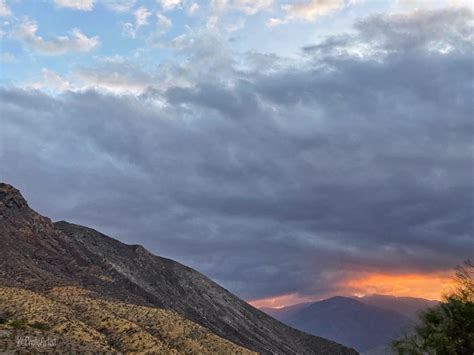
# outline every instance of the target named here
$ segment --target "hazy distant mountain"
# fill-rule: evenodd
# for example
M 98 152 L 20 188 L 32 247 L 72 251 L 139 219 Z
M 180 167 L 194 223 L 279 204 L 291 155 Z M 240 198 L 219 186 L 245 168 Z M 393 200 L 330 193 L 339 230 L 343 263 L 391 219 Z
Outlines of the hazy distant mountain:
M 284 322 L 290 317 L 297 312 L 312 304 L 312 302 L 307 302 L 305 303 L 301 303 L 285 307 L 280 308 L 264 307 L 260 308 L 260 310 L 283 322 Z
M 405 297 L 398 297 L 387 295 L 374 294 L 361 297 L 351 297 L 356 300 L 366 304 L 389 310 L 394 311 L 410 318 L 415 319 L 420 311 L 438 305 L 439 301 L 424 299 L 425 298 Z M 281 321 L 284 322 L 294 314 L 303 309 L 316 302 L 304 302 L 306 303 L 301 303 L 279 308 L 265 307 L 259 308 L 264 312 Z
M 394 334 L 406 328 L 416 318 L 418 313 L 424 309 L 437 305 L 440 302 L 421 298 L 407 297 L 397 297 L 386 295 L 370 295 L 358 298 L 337 297 L 323 301 L 302 303 L 280 308 L 260 308 L 264 312 L 285 323 L 307 332 L 340 342 L 345 345 L 352 346 L 361 351 L 368 354 L 388 354 L 386 338 L 390 340 Z M 377 318 L 377 332 L 373 333 L 373 324 L 367 320 Z M 355 321 L 360 323 L 356 327 L 361 334 L 356 335 L 354 326 L 344 327 L 348 324 L 354 325 Z M 337 309 L 333 313 L 327 314 L 328 305 Z M 324 327 L 320 324 L 326 321 L 326 317 L 330 318 Z M 361 307 L 361 303 L 372 307 Z M 332 324 L 334 328 L 328 328 L 327 324 Z M 359 302 L 350 302 L 351 299 Z M 318 305 L 311 308 L 312 305 Z M 384 310 L 389 312 L 380 312 Z
M 8 308 L 8 317 L 23 317 L 30 321 L 49 321 L 54 331 L 60 331 L 64 337 L 79 333 L 70 331 L 80 326 L 81 337 L 73 339 L 72 344 L 79 339 L 97 350 L 105 344 L 115 351 L 128 352 L 139 349 L 144 352 L 143 345 L 148 343 L 152 352 L 156 345 L 188 353 L 244 354 L 248 349 L 266 354 L 357 354 L 353 350 L 319 337 L 309 335 L 286 326 L 246 303 L 198 272 L 171 260 L 155 256 L 139 245 L 127 245 L 88 228 L 63 222 L 54 223 L 30 209 L 26 201 L 16 189 L 6 184 L 0 184 L 0 267 L 1 307 Z M 24 291 L 33 293 L 23 297 L 11 297 L 11 292 L 20 294 Z M 147 312 L 134 307 L 149 307 Z M 155 313 L 154 319 L 142 318 Z M 55 307 L 62 311 L 50 313 Z M 170 311 L 164 313 L 159 308 Z M 137 318 L 137 313 L 144 315 Z M 157 328 L 156 323 L 163 324 Z M 144 341 L 148 336 L 149 342 Z
M 410 319 L 400 313 L 366 304 L 352 298 L 344 297 L 334 297 L 329 299 L 304 305 L 298 307 L 294 306 L 288 311 L 281 309 L 273 315 L 287 324 L 303 331 L 330 339 L 355 348 L 359 351 L 363 351 L 385 345 L 407 327 L 411 324 Z
M 371 305 L 390 310 L 395 311 L 404 315 L 410 318 L 415 319 L 418 313 L 424 309 L 438 305 L 439 303 L 438 301 L 423 299 L 424 298 L 404 297 L 397 297 L 385 295 L 379 295 L 370 295 L 359 298 L 356 299 L 366 304 Z

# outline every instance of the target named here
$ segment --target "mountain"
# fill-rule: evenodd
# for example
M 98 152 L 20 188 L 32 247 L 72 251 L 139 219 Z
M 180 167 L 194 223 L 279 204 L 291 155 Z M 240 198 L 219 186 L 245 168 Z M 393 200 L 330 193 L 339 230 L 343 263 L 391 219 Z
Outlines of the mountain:
M 358 304 L 359 312 L 368 311 L 373 315 L 375 306 L 377 308 L 375 313 L 379 314 L 381 310 L 388 310 L 393 318 L 394 322 L 389 322 L 384 324 L 380 323 L 379 332 L 384 333 L 379 336 L 380 339 L 386 338 L 391 339 L 391 334 L 394 334 L 394 325 L 399 324 L 403 326 L 398 330 L 402 330 L 411 324 L 409 320 L 414 321 L 419 313 L 424 309 L 438 305 L 438 301 L 429 300 L 421 298 L 409 297 L 399 297 L 376 294 L 352 298 L 359 302 L 372 307 L 361 308 Z M 306 331 L 312 334 L 323 336 L 328 338 L 356 348 L 360 350 L 366 350 L 366 346 L 360 347 L 358 344 L 350 342 L 343 342 L 349 337 L 342 333 L 342 327 L 333 334 L 328 330 L 327 332 L 308 329 L 302 326 L 299 321 L 298 313 L 303 312 L 310 306 L 321 302 L 307 302 L 280 308 L 263 307 L 261 310 L 284 323 Z M 391 354 L 386 343 L 364 352 L 364 354 Z M 348 306 L 344 302 L 333 302 L 343 308 Z M 353 334 L 354 330 L 351 328 L 347 329 L 348 334 Z M 369 328 L 362 330 L 368 335 L 371 331 Z M 345 320 L 343 317 L 340 321 L 345 324 Z M 333 322 L 337 322 L 337 319 L 333 318 Z M 359 328 L 365 326 L 360 323 Z M 365 342 L 371 346 L 372 342 Z M 395 316 L 393 312 L 397 313 Z M 356 305 L 356 303 L 351 304 Z
M 381 308 L 390 310 L 395 311 L 408 317 L 415 320 L 419 312 L 427 308 L 433 307 L 439 304 L 438 301 L 423 299 L 424 298 L 406 297 L 397 297 L 386 295 L 381 295 L 376 294 L 372 295 L 368 295 L 363 297 L 357 298 L 360 302 Z
M 236 347 L 231 351 L 224 350 L 216 353 L 242 353 L 242 348 L 265 354 L 356 354 L 357 352 L 334 342 L 296 330 L 283 324 L 243 301 L 198 272 L 177 262 L 153 255 L 141 246 L 124 244 L 90 228 L 64 222 L 52 223 L 50 219 L 33 211 L 17 189 L 7 184 L 0 184 L 0 239 L 2 246 L 0 250 L 0 287 L 26 290 L 44 298 L 44 302 L 56 302 L 72 312 L 78 324 L 86 324 L 92 333 L 107 339 L 106 343 L 117 351 L 130 351 L 121 339 L 127 339 L 123 332 L 143 331 L 143 336 L 157 333 L 142 319 L 131 318 L 134 312 L 119 313 L 117 309 L 137 306 L 168 310 L 185 320 L 208 330 L 221 339 L 232 343 Z M 41 317 L 37 313 L 27 314 L 28 307 L 15 304 L 10 306 L 13 316 Z M 93 305 L 96 299 L 105 302 L 119 302 L 122 306 L 112 309 L 104 316 L 106 320 L 100 318 L 102 310 L 110 306 L 106 303 Z M 200 339 L 194 330 L 189 333 L 181 332 L 181 338 Z M 64 293 L 72 289 L 76 291 L 71 296 L 60 298 L 53 290 Z M 69 303 L 69 297 L 77 297 L 78 303 Z M 151 339 L 150 344 L 164 337 L 156 335 L 155 340 Z M 44 308 L 43 319 L 51 312 Z M 170 346 L 179 340 L 175 340 L 163 346 Z M 53 325 L 62 323 L 52 319 Z M 198 346 L 206 347 L 202 340 Z M 96 339 L 91 335 L 87 339 Z
M 255 353 L 217 336 L 207 329 L 178 315 L 173 311 L 157 308 L 142 306 L 100 298 L 92 292 L 79 287 L 62 287 L 54 288 L 44 293 L 40 293 L 18 288 L 0 287 L 0 308 L 3 312 L 4 326 L 0 334 L 0 340 L 5 337 L 11 340 L 13 331 L 22 332 L 13 338 L 32 336 L 47 338 L 58 343 L 51 347 L 56 353 L 86 353 L 145 352 L 159 354 L 186 353 L 213 354 L 241 354 L 250 355 Z M 47 334 L 32 335 L 27 333 L 38 328 Z M 27 350 L 45 350 L 32 347 Z M 4 354 L 7 350 L 0 348 Z M 11 349 L 16 344 L 10 344 Z M 60 339 L 64 344 L 59 344 Z
M 334 297 L 329 299 L 304 305 L 300 307 L 292 306 L 291 312 L 285 312 L 281 309 L 274 315 L 287 324 L 303 331 L 330 339 L 352 347 L 360 351 L 364 351 L 385 345 L 411 323 L 410 319 L 402 314 L 363 303 L 355 299 L 346 297 Z
M 374 294 L 361 297 L 352 297 L 356 300 L 366 304 L 393 311 L 412 319 L 416 319 L 419 312 L 431 307 L 438 305 L 439 301 L 424 299 L 425 298 L 407 297 L 400 297 L 385 295 Z M 264 312 L 281 321 L 284 322 L 294 314 L 299 311 L 316 302 L 306 302 L 278 308 L 268 307 L 259 308 Z

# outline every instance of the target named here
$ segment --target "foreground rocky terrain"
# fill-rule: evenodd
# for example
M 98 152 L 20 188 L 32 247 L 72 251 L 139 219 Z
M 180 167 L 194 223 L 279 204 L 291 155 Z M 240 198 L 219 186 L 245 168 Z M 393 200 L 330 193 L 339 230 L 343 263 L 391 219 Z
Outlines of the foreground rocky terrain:
M 100 350 L 109 348 L 127 352 L 142 351 L 139 344 L 145 344 L 158 353 L 173 351 L 180 353 L 245 353 L 251 351 L 268 354 L 356 354 L 356 351 L 320 337 L 310 335 L 287 326 L 251 306 L 198 272 L 174 261 L 153 255 L 139 245 L 126 245 L 89 228 L 63 222 L 54 223 L 30 209 L 26 201 L 16 189 L 7 184 L 0 184 L 0 239 L 3 246 L 0 250 L 0 285 L 4 294 L 2 306 L 15 316 L 42 320 L 51 323 L 53 329 L 74 342 L 84 342 Z M 7 292 L 32 292 L 43 301 L 27 307 L 20 303 L 12 304 Z M 51 302 L 60 306 L 68 316 L 56 319 L 49 314 L 47 308 L 38 306 Z M 64 319 L 72 319 L 74 326 L 61 326 L 68 323 Z M 69 328 L 80 329 L 79 336 Z M 151 326 L 156 323 L 160 325 L 155 328 Z
M 0 288 L 0 308 L 4 315 L 5 332 L 10 328 L 25 331 L 39 328 L 44 331 L 41 337 L 46 340 L 36 348 L 50 348 L 58 351 L 55 344 L 60 340 L 67 340 L 62 350 L 122 352 L 130 353 L 141 352 L 149 352 L 163 354 L 256 354 L 217 336 L 207 329 L 178 315 L 173 311 L 96 298 L 91 291 L 74 287 L 53 288 L 42 294 L 18 288 Z M 5 345 L 5 339 L 3 352 L 17 348 L 23 337 L 38 338 L 40 335 L 15 334 L 15 342 Z M 35 348 L 24 341 L 23 347 Z

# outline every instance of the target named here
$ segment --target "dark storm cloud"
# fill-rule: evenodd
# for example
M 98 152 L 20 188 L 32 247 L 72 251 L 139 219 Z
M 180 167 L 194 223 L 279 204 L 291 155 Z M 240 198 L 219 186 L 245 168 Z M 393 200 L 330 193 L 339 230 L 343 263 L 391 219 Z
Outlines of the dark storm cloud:
M 153 77 L 169 77 L 171 72 L 190 85 L 173 85 L 163 91 L 158 84 L 140 96 L 112 95 L 89 91 L 49 96 L 36 91 L 2 88 L 0 163 L 2 179 L 19 186 L 34 207 L 52 217 L 94 226 L 127 242 L 142 243 L 155 253 L 177 259 L 209 275 L 243 297 L 254 298 L 293 292 L 318 295 L 336 290 L 335 281 L 362 270 L 430 272 L 449 268 L 468 257 L 473 244 L 473 63 L 472 13 L 464 9 L 397 16 L 372 17 L 356 25 L 356 34 L 328 38 L 322 43 L 303 49 L 305 60 L 292 62 L 275 56 L 249 55 L 243 65 L 225 61 L 231 54 L 213 52 L 213 42 L 200 41 L 196 52 L 207 57 L 198 61 L 189 47 L 189 62 Z

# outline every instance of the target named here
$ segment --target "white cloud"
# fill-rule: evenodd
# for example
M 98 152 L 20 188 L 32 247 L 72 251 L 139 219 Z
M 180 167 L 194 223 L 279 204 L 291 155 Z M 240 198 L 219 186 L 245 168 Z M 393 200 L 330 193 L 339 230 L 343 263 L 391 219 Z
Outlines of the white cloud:
M 7 0 L 0 0 L 0 17 L 7 17 L 12 15 L 12 13 L 9 7 L 7 6 L 6 1 Z
M 42 76 L 41 80 L 27 84 L 26 87 L 30 88 L 39 89 L 45 89 L 53 91 L 58 91 L 60 92 L 68 90 L 72 87 L 69 82 L 54 71 L 44 68 L 41 70 Z
M 211 29 L 212 29 L 216 28 L 218 23 L 219 23 L 219 17 L 217 16 L 209 16 L 206 22 L 206 28 Z
M 214 11 L 219 12 L 235 11 L 242 12 L 248 15 L 253 15 L 261 11 L 268 10 L 272 8 L 273 4 L 273 0 L 211 0 L 211 7 Z
M 138 8 L 134 13 L 136 25 L 137 28 L 148 24 L 148 19 L 151 14 L 145 7 L 142 6 Z
M 165 16 L 160 13 L 156 13 L 158 24 L 160 28 L 165 29 L 169 28 L 172 26 L 172 22 L 169 18 Z
M 126 12 L 131 10 L 136 3 L 136 0 L 103 0 L 103 4 L 108 8 L 113 11 L 120 12 Z
M 453 6 L 461 6 L 468 7 L 472 9 L 474 8 L 474 4 L 473 3 L 471 0 L 448 0 L 449 4 Z
M 241 29 L 245 26 L 246 21 L 246 17 L 241 17 L 234 20 L 227 19 L 227 18 L 216 15 L 212 15 L 207 18 L 206 25 L 207 30 L 216 30 L 220 31 L 233 32 L 237 31 Z
M 474 11 L 474 3 L 470 0 L 447 0 L 443 1 L 435 0 L 394 0 L 391 6 L 391 12 L 396 13 L 403 13 L 407 14 L 419 11 L 431 10 L 452 7 L 467 7 Z
M 135 38 L 138 30 L 142 27 L 148 25 L 148 18 L 153 14 L 147 10 L 144 6 L 140 6 L 137 10 L 134 11 L 135 23 L 136 24 L 133 24 L 129 22 L 122 24 L 122 29 L 123 33 L 126 37 Z
M 161 0 L 160 3 L 163 10 L 164 11 L 169 11 L 181 6 L 182 4 L 182 0 Z
M 84 67 L 76 69 L 73 76 L 81 83 L 78 87 L 83 89 L 88 88 L 92 88 L 98 90 L 120 94 L 126 93 L 133 94 L 140 94 L 153 84 L 158 81 L 153 75 L 143 70 L 140 65 L 125 60 L 119 57 L 117 58 L 103 58 L 95 67 Z
M 253 15 L 261 11 L 267 10 L 271 8 L 273 4 L 273 0 L 234 0 L 233 2 L 234 8 L 248 15 Z
M 211 0 L 210 5 L 211 3 L 211 8 L 219 12 L 224 11 L 229 5 L 229 4 L 228 0 Z
M 192 15 L 196 13 L 199 9 L 200 8 L 198 4 L 196 3 L 192 3 L 188 8 L 187 10 L 188 14 Z
M 211 0 L 209 5 L 211 10 L 207 17 L 206 26 L 207 30 L 213 30 L 217 33 L 238 31 L 244 27 L 246 23 L 246 16 L 251 16 L 263 11 L 271 10 L 273 6 L 273 0 Z
M 45 68 L 41 69 L 41 75 L 29 81 L 23 83 L 22 87 L 29 89 L 34 89 L 46 91 L 52 93 L 60 93 L 66 91 L 82 92 L 88 90 L 96 90 L 102 92 L 118 94 L 126 94 L 139 95 L 145 92 L 148 88 L 153 87 L 158 84 L 157 89 L 163 90 L 170 84 L 162 77 L 158 77 L 157 73 L 152 73 L 145 71 L 141 65 L 126 59 L 119 55 L 113 55 L 115 56 L 95 57 L 96 63 L 90 67 L 80 66 L 74 68 L 68 75 L 63 75 L 53 70 Z
M 295 20 L 314 21 L 321 17 L 326 16 L 334 12 L 342 9 L 348 6 L 356 5 L 358 3 L 362 0 L 301 0 L 293 3 L 280 6 L 287 14 L 281 18 L 271 18 L 267 20 L 266 25 L 267 27 L 271 27 L 288 23 Z
M 287 11 L 289 18 L 304 19 L 302 20 L 312 21 L 322 16 L 328 15 L 329 13 L 333 12 L 342 8 L 345 4 L 343 0 L 309 0 L 311 1 L 300 2 L 295 4 L 287 5 L 282 6 Z
M 279 18 L 271 18 L 266 21 L 266 26 L 268 27 L 272 27 L 288 23 L 289 20 L 286 17 L 285 19 Z
M 59 36 L 55 37 L 50 40 L 46 40 L 42 37 L 37 35 L 38 26 L 35 21 L 26 20 L 20 24 L 13 34 L 13 37 L 21 40 L 28 47 L 39 53 L 50 55 L 58 55 L 70 52 L 88 52 L 97 47 L 100 43 L 99 36 L 88 37 L 78 29 L 73 29 L 68 36 Z
M 59 7 L 69 8 L 79 10 L 86 11 L 90 11 L 93 9 L 95 0 L 54 0 L 55 5 Z
M 122 33 L 125 37 L 134 38 L 135 38 L 136 34 L 135 28 L 133 24 L 129 22 L 127 22 L 122 24 Z

